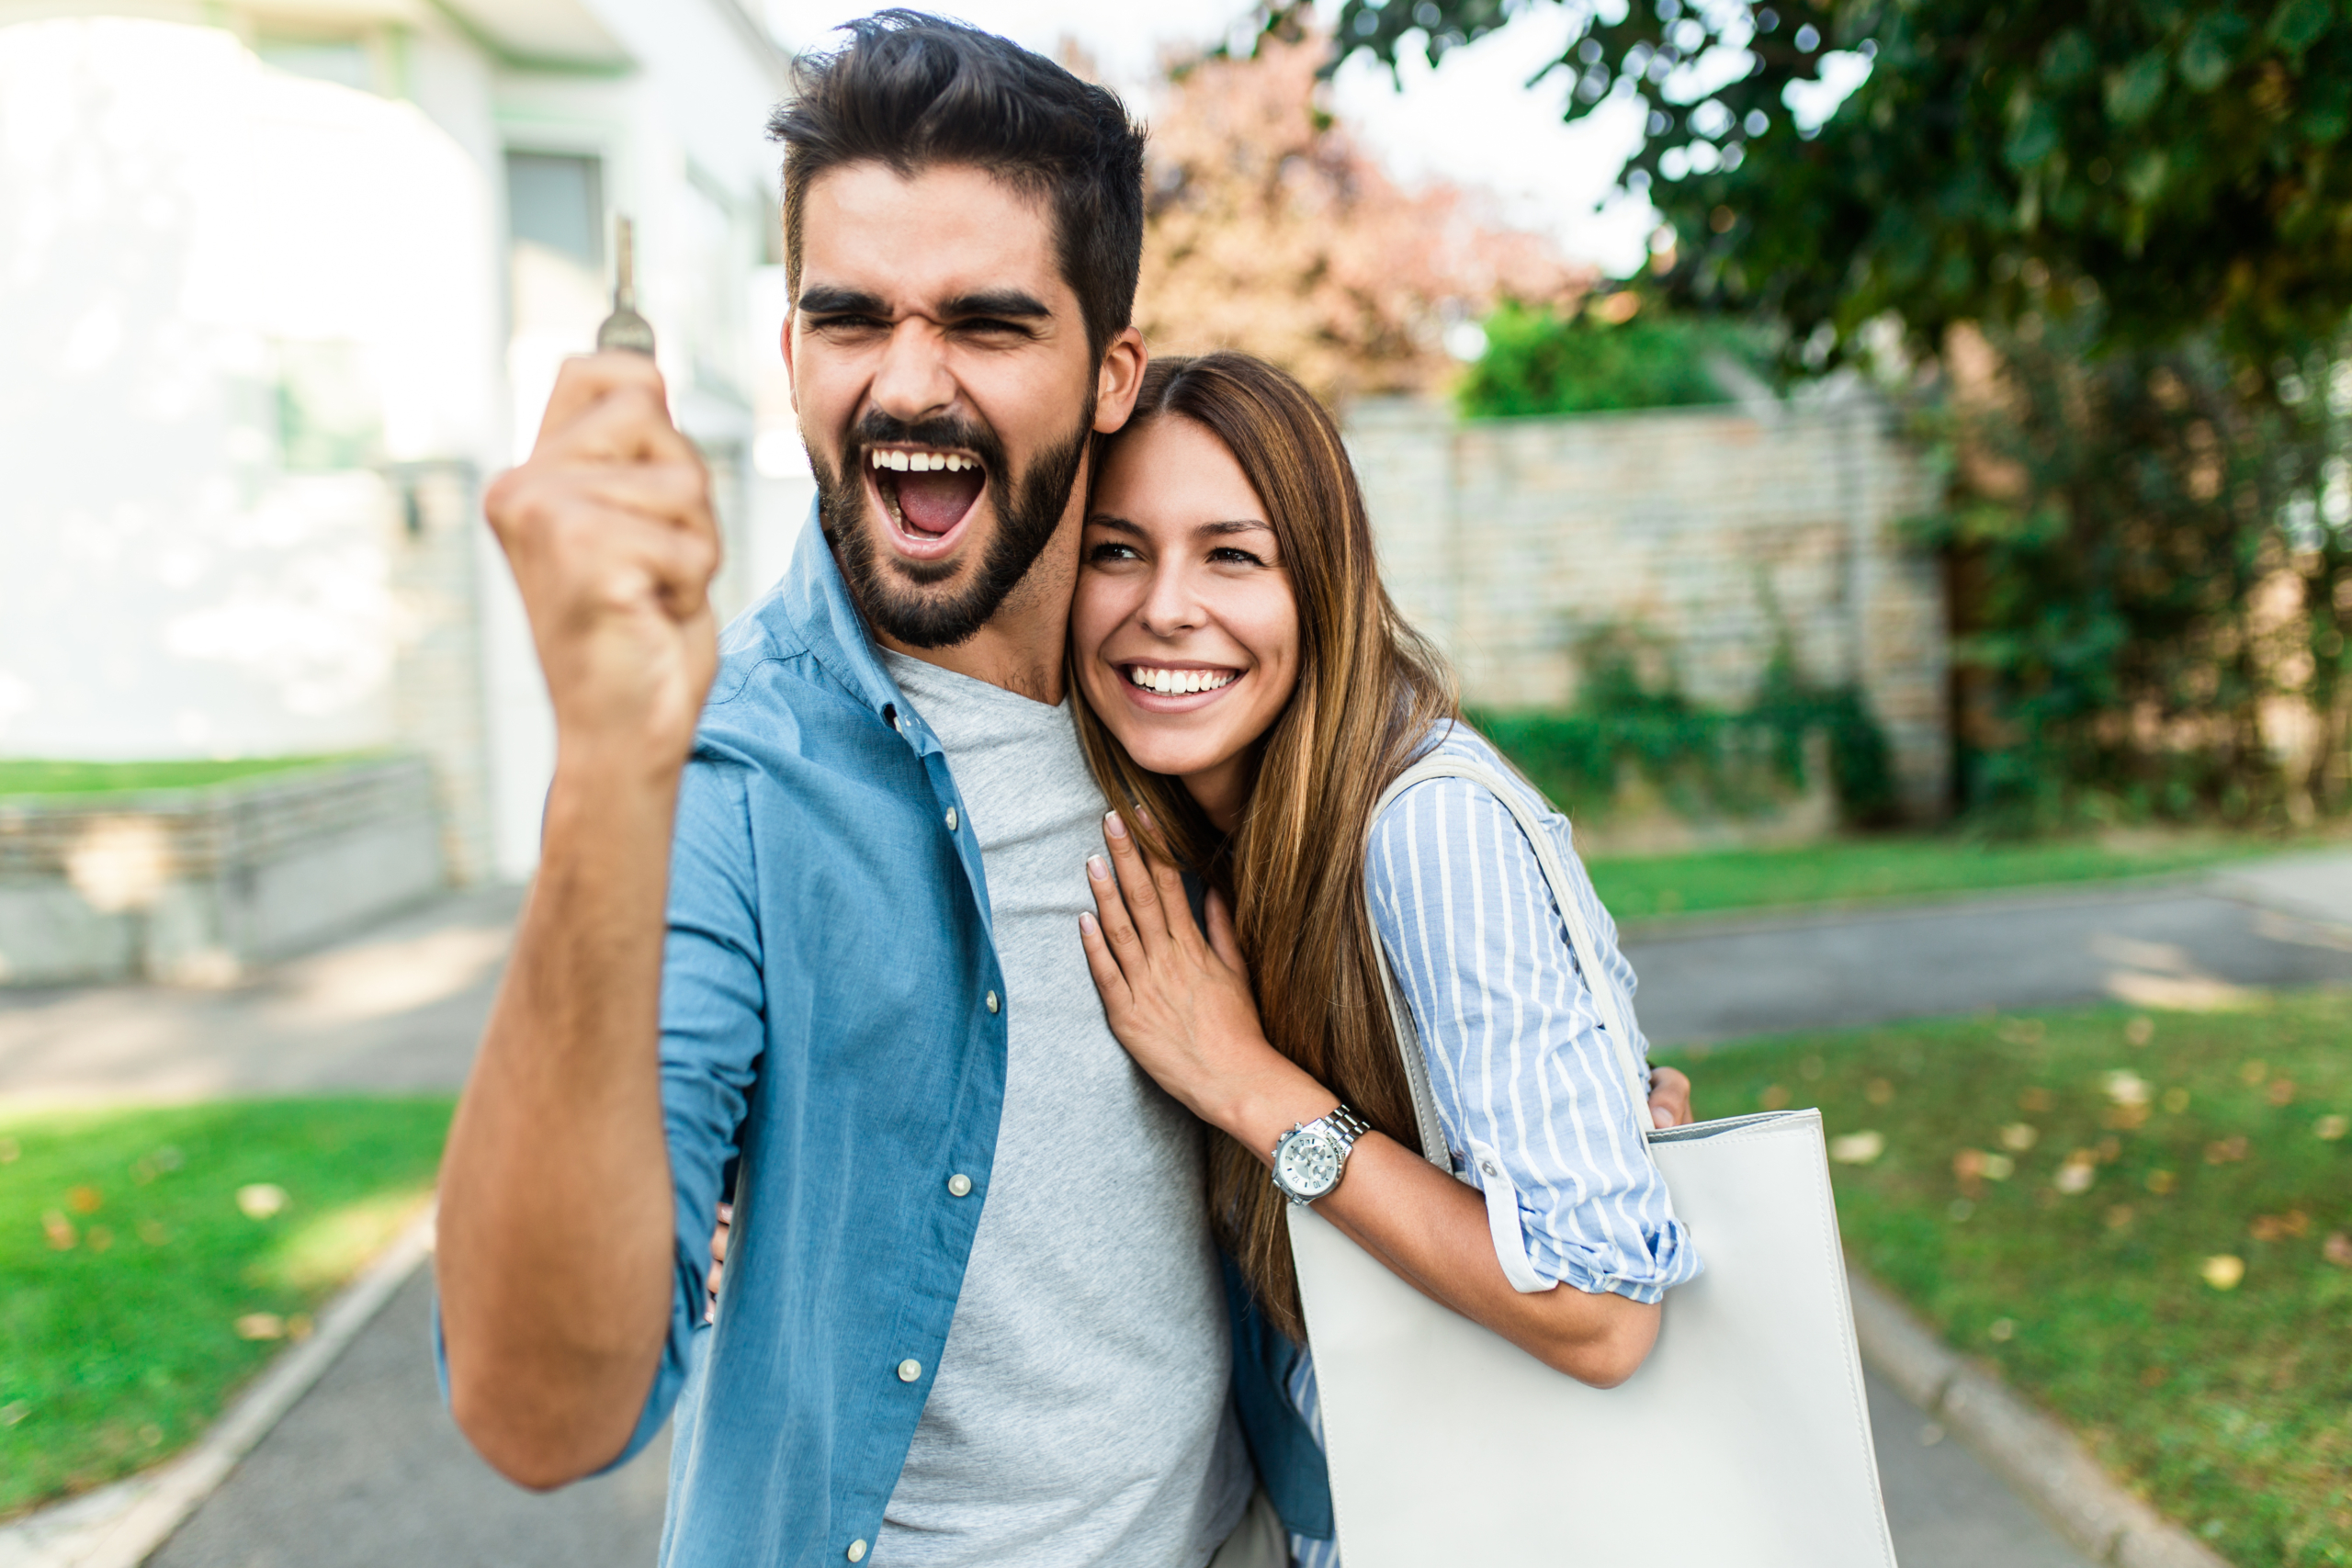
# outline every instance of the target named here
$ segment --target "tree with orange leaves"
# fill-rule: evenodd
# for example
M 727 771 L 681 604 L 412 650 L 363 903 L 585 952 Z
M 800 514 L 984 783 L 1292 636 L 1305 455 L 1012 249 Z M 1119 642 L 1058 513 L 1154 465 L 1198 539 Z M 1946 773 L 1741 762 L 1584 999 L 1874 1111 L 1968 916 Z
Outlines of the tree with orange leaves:
M 1568 306 L 1593 284 L 1594 271 L 1566 263 L 1544 239 L 1484 220 L 1473 195 L 1443 184 L 1418 192 L 1404 191 L 1321 106 L 1317 69 L 1329 56 L 1329 39 L 1301 31 L 1288 38 L 1269 34 L 1252 58 L 1212 57 L 1173 69 L 1150 126 L 1146 244 L 1136 317 L 1155 354 L 1182 354 L 1226 346 L 1256 354 L 1287 368 L 1329 401 L 1370 392 L 1437 389 L 1454 368 L 1442 344 L 1449 321 L 1478 319 L 1501 300 Z

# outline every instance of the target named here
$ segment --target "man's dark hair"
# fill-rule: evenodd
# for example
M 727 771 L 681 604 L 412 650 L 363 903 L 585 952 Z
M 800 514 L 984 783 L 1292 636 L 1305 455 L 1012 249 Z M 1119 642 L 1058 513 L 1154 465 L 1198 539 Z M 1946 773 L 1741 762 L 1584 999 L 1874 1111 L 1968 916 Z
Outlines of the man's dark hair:
M 772 115 L 768 134 L 786 144 L 784 222 L 786 277 L 797 297 L 801 272 L 804 199 L 811 180 L 830 169 L 863 161 L 880 162 L 904 176 L 940 164 L 973 165 L 1050 204 L 1061 273 L 1080 300 L 1092 354 L 1097 359 L 1131 320 L 1143 239 L 1143 136 L 1115 96 L 1011 41 L 968 26 L 906 9 L 888 9 L 845 25 L 853 39 L 836 51 L 803 57 L 795 69 L 796 96 Z

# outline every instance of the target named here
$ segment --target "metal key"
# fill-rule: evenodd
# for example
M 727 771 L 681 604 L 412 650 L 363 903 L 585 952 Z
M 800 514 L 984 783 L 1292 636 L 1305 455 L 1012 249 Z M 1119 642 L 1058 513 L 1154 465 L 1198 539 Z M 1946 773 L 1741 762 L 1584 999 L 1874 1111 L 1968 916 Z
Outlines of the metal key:
M 652 355 L 656 345 L 650 324 L 636 310 L 633 270 L 633 226 L 626 216 L 617 218 L 617 273 L 612 313 L 601 323 L 596 335 L 596 346 L 599 352 L 624 350 Z

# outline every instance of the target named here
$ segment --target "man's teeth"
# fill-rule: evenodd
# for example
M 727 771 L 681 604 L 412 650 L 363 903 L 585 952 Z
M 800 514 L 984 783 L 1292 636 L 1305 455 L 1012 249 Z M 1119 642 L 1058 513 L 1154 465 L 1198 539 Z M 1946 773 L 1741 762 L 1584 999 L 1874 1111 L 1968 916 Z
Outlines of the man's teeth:
M 1183 694 L 1218 689 L 1238 678 L 1237 672 L 1169 669 L 1132 666 L 1127 672 L 1131 682 L 1141 688 L 1165 694 Z
M 874 468 L 899 471 L 960 471 L 979 467 L 976 460 L 951 454 L 877 449 L 871 450 L 871 465 Z

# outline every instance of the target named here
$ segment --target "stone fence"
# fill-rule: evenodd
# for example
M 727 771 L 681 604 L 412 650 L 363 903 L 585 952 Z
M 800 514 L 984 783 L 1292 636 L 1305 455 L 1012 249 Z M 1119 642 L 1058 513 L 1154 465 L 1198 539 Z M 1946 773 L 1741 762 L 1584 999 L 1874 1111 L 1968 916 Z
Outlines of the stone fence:
M 253 963 L 285 955 L 425 897 L 447 884 L 443 835 L 431 766 L 421 757 L 397 757 L 270 773 L 207 788 L 115 795 L 0 796 L 0 985 L 46 985 L 137 977 L 198 986 L 231 984 Z
M 1890 739 L 1906 816 L 1927 821 L 1947 811 L 1951 789 L 1947 624 L 1942 581 L 1934 557 L 1906 542 L 1900 524 L 1929 502 L 1929 480 L 1875 398 L 1855 391 L 1802 407 L 1776 403 L 1577 417 L 1458 422 L 1445 409 L 1415 400 L 1366 400 L 1351 410 L 1347 433 L 1373 517 L 1388 585 L 1405 613 L 1450 655 L 1473 706 L 1566 708 L 1577 695 L 1579 646 L 1597 632 L 1634 630 L 1660 651 L 1668 676 L 1694 701 L 1732 710 L 1748 705 L 1778 647 L 1787 644 L 1802 679 L 1823 687 L 1854 685 Z

